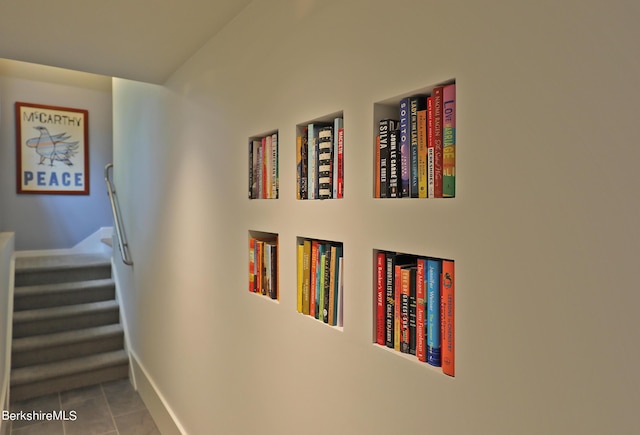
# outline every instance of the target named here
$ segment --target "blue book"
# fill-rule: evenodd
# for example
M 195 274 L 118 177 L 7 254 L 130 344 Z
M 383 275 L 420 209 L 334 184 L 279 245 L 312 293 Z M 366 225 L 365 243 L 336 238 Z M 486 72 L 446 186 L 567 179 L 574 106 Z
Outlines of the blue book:
M 441 367 L 441 346 L 440 327 L 441 323 L 440 314 L 440 297 L 441 259 L 427 259 L 426 283 L 427 289 L 427 314 L 426 318 L 427 326 L 427 363 L 433 366 Z
M 411 158 L 410 153 L 410 123 L 409 102 L 409 98 L 403 98 L 400 103 L 400 135 L 399 139 L 400 159 L 400 187 L 398 197 L 410 197 L 410 162 Z

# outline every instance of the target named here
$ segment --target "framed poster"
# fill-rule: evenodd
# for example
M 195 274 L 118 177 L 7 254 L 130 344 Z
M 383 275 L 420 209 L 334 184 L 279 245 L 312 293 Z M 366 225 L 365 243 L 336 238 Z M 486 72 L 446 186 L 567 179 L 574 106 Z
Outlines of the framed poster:
M 16 126 L 17 168 L 17 193 L 48 194 L 64 194 L 89 195 L 88 150 L 88 110 L 15 102 Z

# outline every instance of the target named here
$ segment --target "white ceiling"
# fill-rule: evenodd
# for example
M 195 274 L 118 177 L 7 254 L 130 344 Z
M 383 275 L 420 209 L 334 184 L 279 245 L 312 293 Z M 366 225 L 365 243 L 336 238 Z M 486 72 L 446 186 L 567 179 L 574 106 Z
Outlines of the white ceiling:
M 248 5 L 250 0 L 0 0 L 0 58 L 9 59 L 152 83 L 163 83 L 171 74 Z

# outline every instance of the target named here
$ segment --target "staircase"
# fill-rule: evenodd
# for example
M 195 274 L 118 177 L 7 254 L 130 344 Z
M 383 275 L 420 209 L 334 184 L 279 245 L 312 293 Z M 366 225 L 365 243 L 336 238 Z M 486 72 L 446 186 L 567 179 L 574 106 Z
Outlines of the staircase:
M 128 377 L 128 357 L 124 349 L 124 333 L 119 321 L 119 308 L 115 298 L 115 285 L 111 277 L 111 266 L 109 257 L 101 254 L 78 254 L 74 255 L 55 255 L 16 258 L 15 273 L 14 308 L 10 392 L 12 402 Z

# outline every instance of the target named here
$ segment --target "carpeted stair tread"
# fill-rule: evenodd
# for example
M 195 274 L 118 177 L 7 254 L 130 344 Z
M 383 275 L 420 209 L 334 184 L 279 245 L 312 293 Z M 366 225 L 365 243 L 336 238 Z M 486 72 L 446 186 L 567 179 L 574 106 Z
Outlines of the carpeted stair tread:
M 101 279 L 51 284 L 42 284 L 16 287 L 14 291 L 14 310 L 19 311 L 64 305 L 92 302 L 114 298 L 115 290 L 115 283 L 113 279 L 109 278 Z
M 14 325 L 19 323 L 51 319 L 62 318 L 77 315 L 82 315 L 87 313 L 114 310 L 112 309 L 118 309 L 118 303 L 114 300 L 103 301 L 80 304 L 69 305 L 57 307 L 18 311 L 14 313 Z
M 16 257 L 15 262 L 15 268 L 16 272 L 32 272 L 53 269 L 72 268 L 101 265 L 110 265 L 110 256 L 103 254 L 70 254 L 66 255 L 53 255 L 31 256 Z
M 119 335 L 123 333 L 123 329 L 121 324 L 111 324 L 108 325 L 56 333 L 24 337 L 13 339 L 12 350 L 14 353 L 25 352 L 35 349 L 42 349 L 86 341 L 92 340 L 101 337 L 113 335 Z
M 125 350 L 119 350 L 100 354 L 43 364 L 13 369 L 11 379 L 11 387 L 13 387 L 81 373 L 89 372 L 113 366 L 128 364 L 128 358 Z

